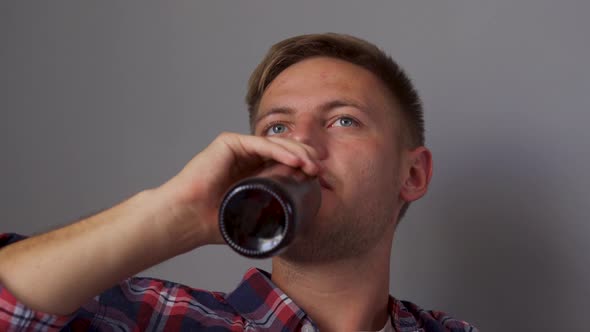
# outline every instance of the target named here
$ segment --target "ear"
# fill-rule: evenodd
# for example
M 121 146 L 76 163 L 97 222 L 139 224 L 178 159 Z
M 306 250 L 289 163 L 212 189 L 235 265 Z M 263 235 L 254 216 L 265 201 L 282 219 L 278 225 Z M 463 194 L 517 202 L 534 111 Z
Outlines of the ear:
M 425 147 L 421 146 L 412 151 L 408 151 L 404 153 L 403 166 L 401 177 L 400 199 L 406 202 L 412 202 L 424 196 L 427 191 L 432 175 L 433 165 L 431 152 Z

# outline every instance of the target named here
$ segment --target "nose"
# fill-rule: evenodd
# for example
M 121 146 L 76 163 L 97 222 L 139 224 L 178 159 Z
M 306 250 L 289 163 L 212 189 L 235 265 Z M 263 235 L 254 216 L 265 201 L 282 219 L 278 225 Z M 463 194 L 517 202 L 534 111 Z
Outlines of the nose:
M 328 156 L 328 152 L 326 146 L 326 138 L 323 126 L 314 119 L 301 119 L 296 125 L 296 126 L 292 132 L 291 138 L 297 141 L 310 146 L 314 148 L 318 154 L 317 158 L 320 160 L 325 160 Z

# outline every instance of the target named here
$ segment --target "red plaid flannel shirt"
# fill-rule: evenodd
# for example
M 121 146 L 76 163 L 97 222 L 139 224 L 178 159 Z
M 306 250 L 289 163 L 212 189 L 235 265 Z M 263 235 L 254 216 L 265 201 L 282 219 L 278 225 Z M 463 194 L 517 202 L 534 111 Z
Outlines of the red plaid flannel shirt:
M 99 295 L 70 315 L 62 316 L 48 314 L 32 310 L 21 303 L 5 288 L 0 284 L 0 331 L 202 331 L 318 331 L 312 319 L 272 282 L 269 273 L 253 268 L 247 271 L 242 281 L 234 291 L 228 294 L 197 289 L 171 282 L 152 278 L 131 277 Z M 399 301 L 390 296 L 389 309 L 395 331 L 412 332 L 419 331 L 434 332 L 478 331 L 474 327 L 463 321 L 454 319 L 439 311 L 426 311 L 407 301 Z M 0 248 L 24 238 L 15 234 L 0 234 Z

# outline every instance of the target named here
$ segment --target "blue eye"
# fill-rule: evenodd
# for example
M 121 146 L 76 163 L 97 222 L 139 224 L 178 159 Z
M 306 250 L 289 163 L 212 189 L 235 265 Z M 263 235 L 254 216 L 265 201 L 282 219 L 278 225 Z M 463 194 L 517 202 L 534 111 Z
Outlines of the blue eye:
M 279 123 L 269 126 L 266 132 L 266 135 L 271 135 L 280 134 L 284 133 L 287 129 L 285 125 Z
M 334 124 L 336 126 L 347 127 L 351 127 L 356 125 L 357 124 L 355 120 L 349 117 L 340 117 L 342 118 L 338 118 Z

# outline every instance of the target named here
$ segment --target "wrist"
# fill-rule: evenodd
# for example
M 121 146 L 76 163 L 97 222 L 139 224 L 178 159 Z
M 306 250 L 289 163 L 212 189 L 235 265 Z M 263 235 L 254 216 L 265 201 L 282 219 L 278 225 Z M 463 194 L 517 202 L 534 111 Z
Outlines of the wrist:
M 192 202 L 187 201 L 164 186 L 146 190 L 141 192 L 139 199 L 143 201 L 143 205 L 148 207 L 150 211 L 151 228 L 160 235 L 164 242 L 164 246 L 169 250 L 171 256 L 179 255 L 204 245 L 208 244 L 217 243 L 213 239 L 215 230 L 209 228 L 211 216 L 203 216 L 198 207 Z

